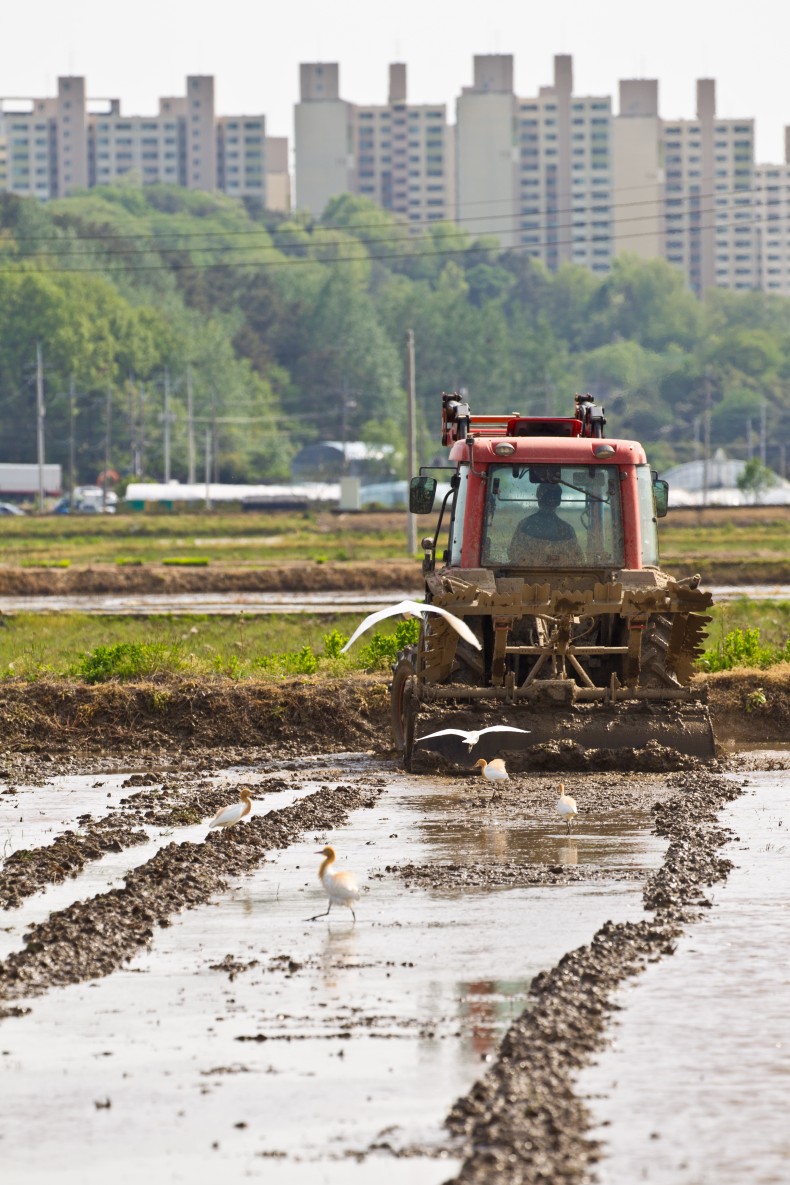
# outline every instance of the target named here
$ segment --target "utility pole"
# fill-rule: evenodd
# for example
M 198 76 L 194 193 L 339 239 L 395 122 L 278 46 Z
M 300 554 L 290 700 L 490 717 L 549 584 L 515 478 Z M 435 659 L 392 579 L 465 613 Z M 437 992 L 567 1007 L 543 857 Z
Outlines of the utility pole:
M 188 444 L 188 481 L 190 485 L 194 484 L 196 479 L 195 470 L 195 446 L 194 431 L 193 408 L 193 393 L 191 364 L 187 364 L 187 373 L 186 377 L 187 387 Z
M 211 438 L 211 446 L 213 462 L 213 476 L 215 484 L 219 483 L 218 463 L 217 428 L 216 403 L 216 388 L 212 382 L 212 399 Z
M 106 395 L 105 430 L 105 451 L 104 474 L 102 486 L 102 512 L 106 514 L 107 498 L 107 484 L 109 479 L 111 434 L 112 390 L 110 385 L 108 384 Z
M 205 433 L 205 508 L 207 511 L 211 509 L 210 486 L 211 474 L 211 429 L 207 427 Z
M 138 476 L 142 477 L 145 471 L 144 455 L 145 439 L 144 435 L 145 431 L 144 406 L 145 397 L 144 386 L 141 382 L 138 387 L 138 412 L 137 416 L 138 428 Z
M 45 415 L 43 377 L 43 362 L 41 345 L 37 342 L 36 351 L 36 381 L 37 403 L 37 453 L 38 469 L 39 509 L 41 514 L 44 510 L 44 465 L 45 461 L 44 422 Z
M 414 330 L 408 329 L 406 336 L 407 393 L 407 484 L 414 475 L 417 467 L 416 448 L 416 392 Z M 410 556 L 414 555 L 417 549 L 417 529 L 416 516 L 409 512 L 407 518 L 407 549 Z
M 704 379 L 705 398 L 703 427 L 704 435 L 703 485 L 702 507 L 706 507 L 708 502 L 709 488 L 710 444 L 711 414 L 711 379 L 710 372 L 706 368 Z
M 170 482 L 170 455 L 171 435 L 170 390 L 170 379 L 169 368 L 166 367 L 164 377 L 164 412 L 163 416 L 164 428 L 164 479 L 166 485 Z
M 750 417 L 746 420 L 747 430 L 747 460 L 752 460 L 754 452 L 753 441 L 753 436 L 752 421 Z
M 762 398 L 760 406 L 760 460 L 764 467 L 767 463 L 767 407 L 766 400 Z
M 76 408 L 75 381 L 73 375 L 70 380 L 69 399 L 69 511 L 74 513 L 74 498 L 76 471 L 75 457 L 76 451 L 75 430 Z

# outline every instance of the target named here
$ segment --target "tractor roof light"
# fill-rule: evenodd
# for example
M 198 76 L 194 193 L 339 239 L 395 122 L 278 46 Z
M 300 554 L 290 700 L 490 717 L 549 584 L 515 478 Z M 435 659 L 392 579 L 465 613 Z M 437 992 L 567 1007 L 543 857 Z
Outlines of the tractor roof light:
M 506 442 L 498 442 L 493 447 L 494 454 L 500 457 L 507 457 L 512 456 L 515 451 L 515 447 L 512 443 Z
M 596 458 L 601 459 L 609 458 L 615 455 L 616 451 L 616 447 L 613 445 L 608 443 L 598 445 L 593 449 L 593 453 Z

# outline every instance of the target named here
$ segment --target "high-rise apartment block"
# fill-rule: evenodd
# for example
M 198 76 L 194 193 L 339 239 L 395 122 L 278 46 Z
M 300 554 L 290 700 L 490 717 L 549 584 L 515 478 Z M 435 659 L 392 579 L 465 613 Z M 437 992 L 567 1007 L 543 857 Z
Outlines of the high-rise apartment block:
M 626 252 L 645 259 L 664 258 L 684 271 L 691 288 L 700 295 L 712 286 L 790 292 L 790 166 L 755 166 L 753 121 L 747 118 L 723 119 L 717 115 L 714 80 L 698 80 L 695 118 L 669 121 L 660 116 L 657 80 L 628 78 L 619 85 L 619 112 L 614 113 L 610 96 L 574 94 L 572 58 L 555 56 L 553 82 L 531 97 L 519 97 L 514 90 L 514 58 L 510 55 L 475 56 L 472 85 L 463 88 L 456 102 L 456 126 L 449 127 L 443 105 L 411 106 L 406 101 L 406 67 L 402 64 L 391 66 L 389 102 L 383 107 L 363 107 L 340 99 L 338 64 L 309 64 L 301 67 L 301 99 L 296 111 L 296 203 L 319 216 L 330 198 L 346 191 L 367 196 L 385 208 L 402 214 L 417 228 L 436 218 L 450 218 L 474 235 L 495 236 L 503 247 L 520 251 L 554 271 L 569 262 L 606 274 L 615 256 Z M 790 128 L 786 158 L 790 163 Z
M 390 66 L 388 103 L 380 106 L 358 106 L 339 98 L 339 69 L 337 63 L 309 63 L 300 67 L 300 101 L 295 111 L 296 204 L 319 217 L 330 199 L 348 192 L 368 197 L 386 209 L 402 215 L 413 225 L 454 218 L 453 145 L 444 104 L 410 105 L 407 101 L 406 65 L 400 62 Z
M 125 116 L 118 99 L 92 100 L 86 97 L 85 79 L 78 77 L 59 78 L 56 98 L 0 100 L 0 188 L 46 200 L 134 175 L 144 184 L 165 183 L 237 196 L 256 196 L 270 209 L 288 210 L 291 204 L 286 140 L 266 136 L 264 115 L 216 117 L 213 80 L 211 76 L 189 76 L 185 95 L 161 99 L 155 116 Z

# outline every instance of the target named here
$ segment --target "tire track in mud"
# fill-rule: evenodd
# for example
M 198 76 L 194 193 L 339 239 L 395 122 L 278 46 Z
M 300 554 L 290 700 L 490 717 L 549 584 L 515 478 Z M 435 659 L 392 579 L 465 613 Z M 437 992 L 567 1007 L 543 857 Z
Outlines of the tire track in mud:
M 230 880 L 263 864 L 269 851 L 285 848 L 301 839 L 306 831 L 323 831 L 343 824 L 354 809 L 373 806 L 386 785 L 386 778 L 373 779 L 360 786 L 345 785 L 325 786 L 288 807 L 268 813 L 222 833 L 210 833 L 204 843 L 172 843 L 161 849 L 150 861 L 125 875 L 125 886 L 74 904 L 32 927 L 25 938 L 26 946 L 0 963 L 0 1000 L 11 1000 L 43 993 L 53 986 L 61 986 L 111 974 L 153 938 L 157 926 L 168 926 L 172 917 L 184 909 L 199 906 L 227 887 Z
M 584 1103 L 573 1091 L 577 1073 L 605 1043 L 608 1019 L 617 1006 L 613 996 L 625 980 L 638 974 L 647 963 L 672 953 L 685 925 L 710 905 L 703 889 L 725 879 L 733 865 L 717 853 L 733 834 L 717 822 L 720 808 L 743 792 L 742 786 L 721 776 L 701 772 L 676 775 L 670 781 L 677 794 L 654 807 L 656 833 L 670 838 L 663 865 L 648 877 L 644 892 L 644 908 L 655 911 L 653 918 L 633 923 L 605 923 L 589 945 L 567 953 L 554 968 L 537 976 L 530 987 L 531 1003 L 506 1033 L 493 1066 L 451 1110 L 445 1126 L 463 1145 L 464 1163 L 449 1185 L 582 1185 L 590 1180 L 601 1149 L 589 1135 L 592 1120 Z

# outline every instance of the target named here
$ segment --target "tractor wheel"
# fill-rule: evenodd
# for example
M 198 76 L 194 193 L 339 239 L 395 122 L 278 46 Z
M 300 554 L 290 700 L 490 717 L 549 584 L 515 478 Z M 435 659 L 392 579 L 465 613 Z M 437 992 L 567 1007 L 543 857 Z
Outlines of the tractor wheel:
M 660 688 L 664 687 L 679 688 L 681 684 L 674 674 L 667 669 L 666 659 L 672 626 L 671 620 L 661 614 L 649 618 L 642 642 L 640 686 Z
M 415 727 L 418 705 L 413 693 L 416 671 L 416 647 L 410 646 L 402 651 L 393 667 L 393 679 L 390 687 L 391 703 L 391 724 L 396 747 L 403 755 L 404 767 L 407 771 L 411 771 Z

